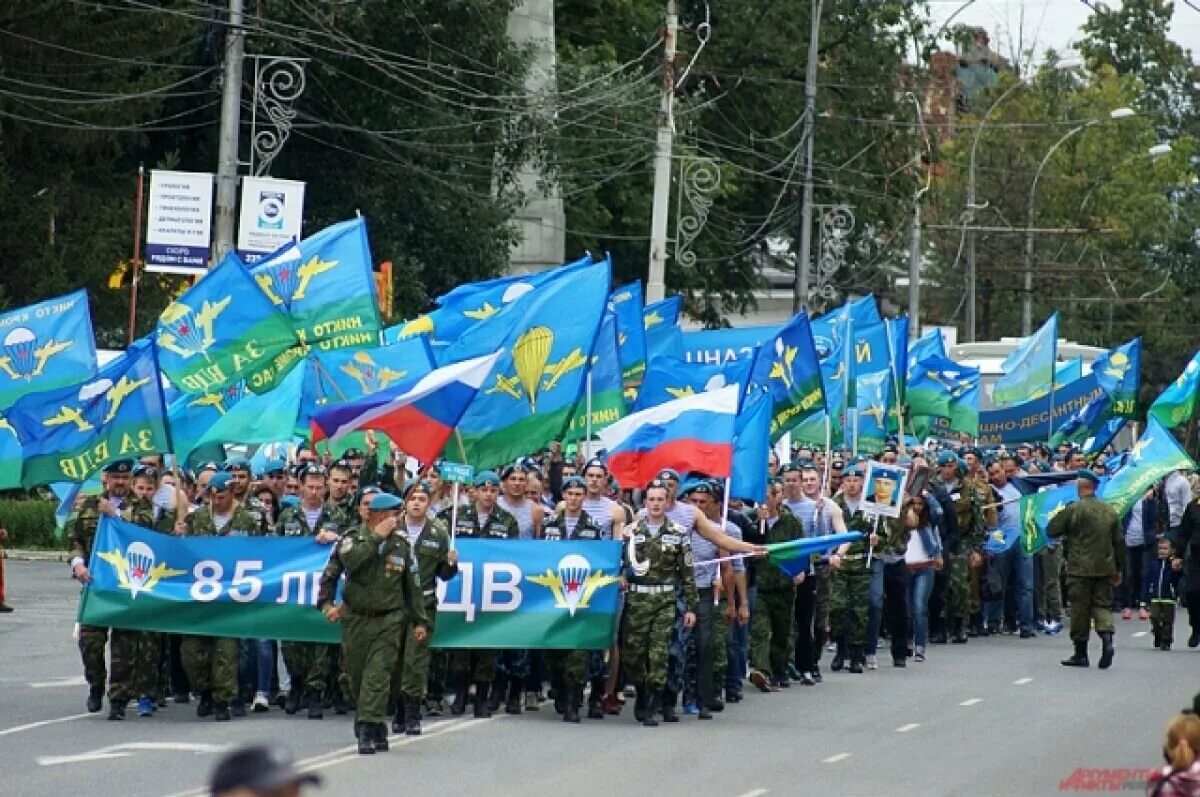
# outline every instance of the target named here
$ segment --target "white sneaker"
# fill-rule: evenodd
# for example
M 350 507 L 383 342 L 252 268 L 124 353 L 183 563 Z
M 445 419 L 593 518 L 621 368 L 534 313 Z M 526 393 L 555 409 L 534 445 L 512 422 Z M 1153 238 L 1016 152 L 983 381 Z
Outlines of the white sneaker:
M 878 670 L 878 662 L 876 654 L 868 654 L 866 657 L 866 668 L 869 670 Z
M 252 705 L 252 711 L 256 713 L 261 713 L 269 711 L 269 698 L 264 692 L 257 692 Z

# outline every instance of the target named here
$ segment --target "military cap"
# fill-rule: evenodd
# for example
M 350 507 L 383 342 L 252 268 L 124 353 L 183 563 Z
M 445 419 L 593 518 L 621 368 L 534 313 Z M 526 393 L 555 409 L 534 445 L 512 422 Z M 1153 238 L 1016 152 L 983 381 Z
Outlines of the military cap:
M 700 493 L 710 495 L 714 493 L 713 487 L 712 483 L 706 480 L 696 482 L 692 482 L 680 488 L 680 493 L 685 496 L 694 493 Z
M 477 487 L 486 486 L 493 486 L 498 487 L 502 478 L 496 472 L 489 470 L 478 472 L 475 476 L 473 482 L 473 486 Z
M 663 479 L 655 478 L 648 483 L 646 490 L 661 488 L 662 489 L 669 489 L 669 485 Z
M 133 471 L 134 465 L 133 460 L 129 459 L 122 459 L 110 463 L 104 467 L 103 472 L 109 474 L 129 474 Z
M 283 475 L 286 471 L 286 463 L 280 459 L 271 459 L 264 464 L 263 471 L 264 475 Z
M 677 471 L 671 468 L 666 468 L 659 471 L 654 481 L 661 481 L 672 480 L 678 483 L 680 481 L 680 477 Z
M 792 461 L 781 466 L 778 470 L 779 474 L 784 474 L 794 472 L 798 472 L 802 470 L 803 466 L 800 461 Z
M 848 464 L 844 469 L 843 476 L 847 477 L 852 476 L 863 477 L 863 471 L 858 462 L 855 461 Z
M 584 467 L 584 471 L 593 468 L 598 468 L 607 473 L 607 468 L 603 460 L 598 457 L 593 457 L 587 461 Z
M 132 473 L 134 477 L 148 476 L 155 479 L 159 477 L 158 469 L 152 466 L 139 464 L 133 467 Z
M 937 463 L 939 466 L 943 466 L 951 464 L 959 465 L 959 457 L 952 451 L 945 450 L 940 452 L 937 458 Z
M 1099 484 L 1100 478 L 1096 473 L 1088 469 L 1081 469 L 1076 472 L 1077 478 L 1088 481 L 1094 484 Z
M 432 497 L 432 492 L 429 483 L 423 480 L 409 482 L 405 487 L 402 494 L 405 501 L 415 491 L 419 491 L 423 492 L 428 496 Z
M 317 775 L 299 770 L 291 754 L 281 746 L 271 744 L 247 746 L 232 752 L 219 762 L 211 777 L 211 790 L 213 794 L 244 791 L 257 793 L 274 792 L 290 786 L 319 785 L 322 779 Z
M 573 489 L 585 489 L 585 480 L 578 476 L 571 476 L 564 479 L 562 486 L 562 490 Z
M 233 480 L 231 475 L 227 472 L 217 472 L 211 478 L 206 489 L 207 492 L 222 492 L 230 488 Z
M 236 470 L 240 470 L 248 472 L 251 470 L 249 461 L 245 457 L 237 456 L 238 457 L 229 458 L 226 462 L 224 470 L 231 473 Z
M 389 493 L 382 492 L 372 496 L 369 505 L 369 511 L 386 511 L 400 509 L 403 505 L 401 499 Z
M 361 488 L 358 494 L 359 500 L 368 495 L 373 495 L 382 492 L 381 488 L 374 485 L 368 485 Z
M 499 472 L 499 479 L 503 480 L 508 478 L 508 477 L 519 470 L 519 463 L 514 463 L 503 466 Z
M 317 463 L 313 462 L 297 466 L 297 475 L 300 479 L 310 475 L 315 475 L 323 477 L 327 475 L 324 467 Z
M 831 459 L 830 464 L 831 469 L 843 469 L 845 466 L 844 460 L 835 457 Z

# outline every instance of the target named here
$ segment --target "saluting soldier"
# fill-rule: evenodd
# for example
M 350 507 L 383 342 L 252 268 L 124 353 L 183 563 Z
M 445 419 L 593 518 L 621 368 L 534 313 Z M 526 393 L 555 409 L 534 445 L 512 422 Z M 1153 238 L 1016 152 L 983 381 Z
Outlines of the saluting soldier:
M 387 704 L 403 630 L 411 626 L 413 641 L 424 642 L 428 636 L 428 624 L 409 540 L 401 529 L 400 511 L 404 503 L 394 495 L 382 492 L 371 497 L 368 521 L 347 533 L 338 544 L 321 577 L 317 606 L 330 622 L 342 622 L 346 659 L 346 673 L 356 710 L 355 732 L 360 755 L 388 750 L 387 725 Z M 345 575 L 342 604 L 334 605 L 337 583 Z
M 1060 663 L 1065 666 L 1088 667 L 1088 643 L 1093 622 L 1102 642 L 1102 654 L 1098 665 L 1101 670 L 1110 667 L 1115 654 L 1112 615 L 1112 588 L 1120 585 L 1125 563 L 1124 533 L 1120 519 L 1113 508 L 1095 495 L 1100 478 L 1090 470 L 1079 470 L 1076 481 L 1079 501 L 1070 504 L 1052 518 L 1047 529 L 1047 537 L 1065 539 L 1067 588 L 1071 607 L 1070 635 L 1074 646 L 1074 654 Z
M 237 693 L 238 640 L 233 638 L 187 635 L 181 642 L 181 657 L 183 666 L 193 691 L 200 695 L 197 711 L 197 717 L 213 716 L 216 721 L 231 720 L 230 706 Z M 259 536 L 262 532 L 261 521 L 255 521 L 245 509 L 235 503 L 232 491 L 232 476 L 226 472 L 213 473 L 205 489 L 209 502 L 184 519 L 176 519 L 176 531 L 191 536 Z
M 338 540 L 346 526 L 340 523 L 334 515 L 335 508 L 325 501 L 326 476 L 324 469 L 315 464 L 309 464 L 301 473 L 301 504 L 283 510 L 276 523 L 276 533 L 282 536 L 313 536 L 319 543 L 330 544 Z M 281 646 L 283 658 L 292 684 L 285 705 L 285 712 L 291 716 L 298 711 L 302 700 L 307 700 L 307 714 L 309 719 L 323 719 L 322 702 L 331 655 L 330 651 L 338 646 L 321 643 L 284 641 Z
M 116 516 L 128 499 L 133 460 L 121 460 L 109 464 L 103 470 L 102 481 L 105 488 L 100 495 L 84 498 L 79 505 L 71 528 L 69 553 L 72 576 L 82 584 L 90 583 L 91 577 L 87 564 L 91 557 L 92 547 L 101 515 Z M 78 644 L 89 689 L 87 710 L 93 713 L 101 711 L 107 679 L 105 655 L 109 629 L 87 625 L 80 625 Z
M 671 490 L 664 481 L 654 480 L 644 493 L 645 515 L 638 520 L 627 540 L 625 551 L 625 563 L 629 583 L 625 613 L 626 621 L 623 660 L 626 673 L 637 689 L 634 717 L 647 726 L 658 726 L 656 715 L 659 697 L 666 685 L 668 649 L 675 617 L 677 588 L 682 591 L 686 608 L 682 623 L 688 629 L 695 625 L 698 596 L 694 579 L 690 535 L 666 515 Z
M 393 673 L 391 695 L 397 707 L 392 727 L 394 732 L 418 736 L 421 732 L 421 706 L 429 673 L 431 658 L 430 644 L 435 631 L 438 602 L 436 580 L 449 581 L 458 574 L 458 553 L 450 545 L 450 535 L 446 523 L 428 514 L 433 491 L 426 481 L 414 481 L 407 485 L 404 492 L 405 513 L 403 530 L 412 550 L 413 560 L 420 586 L 420 597 L 426 618 L 427 637 L 417 640 L 411 624 L 405 626 L 400 635 L 400 650 Z
M 482 471 L 475 475 L 472 501 L 459 508 L 455 533 L 458 538 L 501 539 L 519 539 L 518 520 L 497 504 L 501 480 L 494 471 Z M 474 717 L 488 717 L 491 713 L 488 707 L 488 696 L 496 673 L 496 652 L 484 650 L 454 650 L 449 657 L 449 671 L 455 682 L 455 699 L 451 707 L 451 713 L 456 716 L 464 713 L 468 690 L 473 681 L 475 687 Z M 452 514 L 451 508 L 446 508 L 439 517 L 443 521 L 449 524 Z
M 565 722 L 580 723 L 579 710 L 582 705 L 584 683 L 587 678 L 590 660 L 603 655 L 603 651 L 569 650 L 546 651 L 547 664 L 555 685 L 556 707 Z M 563 506 L 554 515 L 546 519 L 542 535 L 546 541 L 600 541 L 605 539 L 603 528 L 583 509 L 586 493 L 585 481 L 576 475 L 565 479 L 562 486 Z M 603 719 L 604 677 L 593 678 L 588 713 L 590 719 Z

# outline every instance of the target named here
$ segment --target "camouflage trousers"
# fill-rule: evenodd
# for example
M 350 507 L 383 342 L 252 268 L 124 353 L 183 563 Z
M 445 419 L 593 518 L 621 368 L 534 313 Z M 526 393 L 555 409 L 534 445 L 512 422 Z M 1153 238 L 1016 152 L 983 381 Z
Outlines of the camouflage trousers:
M 366 617 L 349 612 L 342 620 L 346 674 L 350 691 L 350 697 L 356 709 L 356 719 L 361 722 L 376 723 L 387 722 L 387 711 L 393 676 L 399 654 L 400 635 L 407 627 L 401 612 L 394 612 L 378 617 Z
M 544 656 L 553 683 L 558 687 L 569 689 L 583 686 L 589 673 L 589 663 L 592 652 L 584 650 L 546 650 Z
M 831 632 L 834 638 L 850 646 L 865 646 L 867 633 L 871 571 L 866 568 L 864 559 L 845 563 L 831 575 L 830 622 Z
M 80 625 L 78 644 L 84 669 L 85 678 L 89 686 L 94 690 L 104 690 L 107 682 L 107 674 L 105 650 L 108 642 L 109 629 L 96 626 Z
M 463 650 L 459 649 L 448 652 L 448 669 L 451 676 L 461 685 L 465 682 L 483 682 L 490 683 L 495 680 L 497 651 L 487 650 Z
M 212 699 L 218 702 L 230 703 L 236 698 L 237 680 L 238 639 L 200 636 L 184 636 L 181 645 L 181 660 L 193 692 L 198 694 L 211 693 Z
M 714 662 L 713 667 L 714 695 L 720 695 L 725 685 L 728 670 L 730 629 L 731 621 L 726 618 L 727 607 L 731 604 L 722 592 L 715 609 L 713 625 Z
M 831 582 L 830 568 L 826 565 L 816 567 L 816 586 L 814 610 L 814 635 L 817 648 L 816 656 L 819 660 L 820 654 L 820 646 L 823 645 L 829 628 L 830 612 Z
M 965 625 L 969 618 L 969 601 L 970 581 L 967 552 L 953 553 L 943 552 L 947 582 L 945 602 L 945 614 L 946 626 L 951 633 L 958 629 L 960 625 Z
M 625 617 L 625 636 L 622 648 L 622 665 L 628 681 L 640 687 L 644 686 L 653 691 L 660 691 L 666 686 L 668 654 L 676 612 L 675 596 L 671 593 L 649 594 L 631 592 L 626 596 Z
M 1038 587 L 1035 591 L 1035 614 L 1043 619 L 1056 621 L 1060 620 L 1063 611 L 1061 585 L 1062 549 L 1060 545 L 1046 547 L 1037 553 L 1035 561 L 1040 577 L 1037 581 Z
M 161 635 L 156 633 L 113 629 L 111 635 L 111 654 L 108 699 L 119 702 L 127 702 L 143 696 L 158 696 L 160 684 Z
M 686 600 L 681 590 L 677 588 L 675 594 L 675 611 L 668 648 L 667 672 L 665 685 L 666 689 L 678 695 L 683 692 L 687 681 L 687 667 L 689 660 L 689 650 L 694 647 L 694 631 L 684 627 L 683 619 L 687 609 Z
M 436 623 L 436 601 L 433 606 L 425 606 L 430 621 L 427 626 L 428 633 L 424 641 L 417 641 L 413 636 L 414 625 L 406 623 L 400 634 L 399 651 L 391 682 L 391 696 L 394 701 L 400 701 L 404 697 L 420 699 L 424 697 L 430 669 L 432 651 L 430 647 Z
M 1114 632 L 1111 609 L 1112 603 L 1112 586 L 1108 577 L 1085 577 L 1067 575 L 1068 598 L 1071 606 L 1070 636 L 1073 642 L 1084 643 L 1088 641 L 1092 624 L 1098 633 Z
M 1169 600 L 1153 599 L 1150 604 L 1150 617 L 1152 633 L 1160 642 L 1169 644 L 1173 642 L 1173 628 L 1175 620 L 1175 601 Z
M 757 591 L 755 609 L 751 618 L 750 641 L 750 663 L 752 668 L 777 677 L 786 675 L 788 662 L 792 655 L 792 631 L 794 623 L 795 588 L 781 589 L 761 589 Z
M 282 642 L 282 655 L 291 680 L 291 689 L 318 699 L 326 692 L 326 680 L 330 663 L 330 650 L 335 645 L 305 642 Z
M 426 694 L 430 699 L 441 700 L 444 696 L 448 670 L 449 656 L 447 651 L 435 649 L 430 651 L 430 659 L 426 687 Z

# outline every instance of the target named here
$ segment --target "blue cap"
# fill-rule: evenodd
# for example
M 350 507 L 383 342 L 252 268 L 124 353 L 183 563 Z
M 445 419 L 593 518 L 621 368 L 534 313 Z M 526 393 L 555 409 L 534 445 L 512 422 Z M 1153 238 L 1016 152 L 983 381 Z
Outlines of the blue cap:
M 492 486 L 499 487 L 500 483 L 500 476 L 494 471 L 488 470 L 478 472 L 475 476 L 473 482 L 473 486 L 477 487 L 486 486 Z
M 211 478 L 206 488 L 208 492 L 220 492 L 229 489 L 233 480 L 231 475 L 227 472 L 217 472 Z
M 384 511 L 400 509 L 403 505 L 403 501 L 395 495 L 382 492 L 373 496 L 370 501 L 369 506 L 369 511 Z
M 282 509 L 298 506 L 302 503 L 299 496 L 290 494 L 280 497 L 280 506 Z
M 1090 482 L 1094 484 L 1099 484 L 1100 478 L 1097 474 L 1090 470 L 1086 469 L 1081 469 L 1076 472 L 1077 479 L 1082 479 Z

